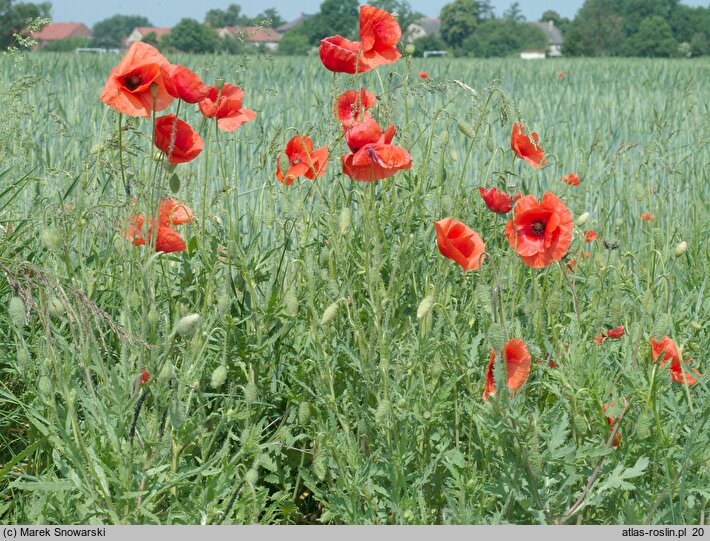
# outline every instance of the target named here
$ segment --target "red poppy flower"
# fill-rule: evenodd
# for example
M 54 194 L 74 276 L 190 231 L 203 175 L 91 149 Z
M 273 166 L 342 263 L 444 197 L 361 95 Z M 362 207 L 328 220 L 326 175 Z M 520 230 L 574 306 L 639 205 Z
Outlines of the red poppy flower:
M 642 213 L 640 217 L 644 220 L 650 222 L 654 220 L 655 219 L 655 215 L 647 213 Z
M 167 155 L 169 155 L 169 162 L 173 164 L 184 163 L 190 161 L 200 154 L 204 146 L 203 142 L 199 134 L 187 123 L 180 119 L 177 119 L 174 114 L 158 117 L 155 124 L 154 141 L 155 145 Z M 171 140 L 173 143 L 172 149 L 170 148 Z
M 598 345 L 602 343 L 606 340 L 606 337 L 603 331 L 600 334 L 595 337 L 593 341 L 595 343 L 594 344 Z
M 480 236 L 466 225 L 461 222 L 447 217 L 437 222 L 433 222 L 436 229 L 437 237 L 437 243 L 440 251 L 443 256 L 453 260 L 461 266 L 464 272 L 471 270 L 477 270 L 484 258 L 482 257 L 485 251 L 485 245 Z
M 324 66 L 331 71 L 353 74 L 366 72 L 378 66 L 395 62 L 402 56 L 396 46 L 401 37 L 401 30 L 395 18 L 386 11 L 370 6 L 360 6 L 360 33 L 361 41 L 351 41 L 339 35 L 328 37 L 321 40 L 319 53 Z
M 479 187 L 479 192 L 489 210 L 495 213 L 502 214 L 508 213 L 512 208 L 512 204 L 520 199 L 522 195 L 520 191 L 513 197 L 504 192 L 498 191 L 497 188 L 493 187 L 487 190 L 483 187 Z
M 528 378 L 530 369 L 531 357 L 523 340 L 514 337 L 505 344 L 505 357 L 507 368 L 507 386 L 513 392 L 519 390 Z M 493 374 L 493 367 L 496 356 L 496 352 L 492 350 L 487 368 L 486 379 L 486 383 L 483 396 L 483 400 L 488 400 L 489 394 L 495 394 L 495 386 Z
M 320 177 L 326 172 L 328 157 L 328 149 L 324 146 L 314 151 L 312 142 L 307 135 L 296 135 L 287 143 L 285 151 L 276 159 L 277 170 L 276 175 L 278 180 L 287 185 L 291 185 L 296 177 L 303 176 L 312 180 Z M 281 159 L 284 154 L 288 161 L 288 169 L 284 175 L 281 166 Z
M 556 368 L 558 367 L 557 362 L 556 364 L 554 360 L 549 360 L 548 362 L 548 366 L 551 368 Z
M 342 123 L 344 128 L 348 128 L 356 122 L 360 120 L 361 113 L 372 107 L 376 101 L 376 96 L 368 92 L 362 86 L 360 92 L 353 90 L 348 90 L 337 97 L 334 111 L 335 115 Z
M 229 83 L 225 83 L 221 91 L 215 86 L 208 87 L 207 97 L 199 102 L 198 106 L 205 117 L 211 118 L 216 117 L 218 120 L 218 125 L 219 129 L 229 132 L 234 131 L 242 125 L 254 119 L 256 115 L 254 111 L 246 109 L 242 107 L 242 100 L 244 96 L 243 90 L 239 87 Z
M 606 416 L 608 425 L 610 426 L 610 433 L 613 432 L 613 426 L 615 422 L 618 417 L 619 416 L 615 414 L 611 414 L 610 416 Z M 614 437 L 614 441 L 612 443 L 612 447 L 617 447 L 620 443 L 622 439 L 621 433 L 617 429 L 617 432 Z M 608 403 L 603 406 L 603 413 L 606 413 L 607 409 L 615 407 L 617 405 L 614 403 Z
M 619 339 L 625 334 L 625 330 L 624 325 L 620 325 L 606 332 L 607 337 L 608 337 L 612 339 Z
M 575 270 L 577 266 L 577 261 L 574 259 L 570 259 L 567 263 L 568 267 L 566 270 L 567 274 L 568 273 Z
M 513 220 L 507 222 L 505 232 L 510 244 L 516 251 L 526 265 L 535 268 L 540 268 L 549 265 L 552 261 L 561 259 L 566 253 L 572 241 L 573 220 L 570 212 L 566 205 L 556 196 L 550 192 L 546 192 L 540 202 L 532 195 L 526 195 L 520 199 L 514 209 Z
M 173 98 L 166 89 L 163 78 L 162 68 L 169 66 L 169 62 L 152 46 L 143 42 L 135 42 L 117 66 L 111 71 L 100 97 L 103 102 L 122 113 L 131 116 L 144 116 L 149 119 L 152 112 L 164 110 L 172 102 Z M 154 98 L 150 90 L 152 85 L 156 85 L 157 92 Z
M 140 377 L 139 378 L 139 382 L 140 384 L 144 384 L 148 382 L 151 378 L 149 371 L 145 368 L 144 368 Z
M 182 203 L 171 198 L 164 198 L 161 202 L 159 212 L 159 222 L 156 241 L 156 251 L 168 253 L 186 250 L 186 244 L 178 232 L 170 226 L 183 224 L 192 221 L 194 217 L 191 209 Z M 149 243 L 152 239 L 153 219 L 148 217 L 148 230 L 146 235 L 142 231 L 146 220 L 143 214 L 131 215 L 126 237 L 134 246 L 146 245 L 146 237 Z
M 684 369 L 681 363 L 681 358 L 675 343 L 670 337 L 664 336 L 660 342 L 656 342 L 654 337 L 651 338 L 652 355 L 654 361 L 658 360 L 659 356 L 663 353 L 660 363 L 661 368 L 669 359 L 671 362 L 670 367 L 672 380 L 678 383 L 691 385 L 697 382 L 696 378 L 686 371 Z M 700 378 L 701 374 L 697 370 L 691 367 L 691 368 Z M 689 359 L 683 361 L 683 363 L 687 363 L 691 360 Z
M 559 74 L 559 78 L 562 79 L 565 77 L 565 73 L 564 72 L 560 72 Z
M 591 230 L 585 230 L 583 233 L 585 242 L 591 242 L 597 239 L 598 237 L 597 233 L 595 231 Z
M 525 133 L 524 128 L 521 123 L 514 123 L 511 138 L 511 147 L 517 157 L 525 160 L 536 169 L 548 163 L 544 156 L 543 149 L 538 146 L 538 134 L 534 131 L 529 138 Z
M 367 182 L 377 181 L 391 176 L 400 170 L 411 169 L 412 159 L 409 153 L 400 147 L 390 144 L 397 129 L 391 124 L 384 133 L 366 112 L 362 123 L 357 123 L 346 132 L 346 141 L 353 152 L 342 156 L 343 172 L 352 179 Z
M 563 182 L 571 186 L 576 186 L 580 185 L 580 181 L 578 177 L 575 173 L 569 173 L 568 175 L 564 175 L 562 178 L 562 182 Z
M 426 71 L 423 71 L 419 72 L 419 77 L 423 79 L 427 79 L 429 76 L 427 72 Z
M 197 103 L 206 98 L 208 94 L 208 88 L 200 78 L 193 72 L 189 69 L 181 65 L 170 64 L 161 67 L 163 79 L 167 91 L 172 97 L 181 99 L 189 104 Z

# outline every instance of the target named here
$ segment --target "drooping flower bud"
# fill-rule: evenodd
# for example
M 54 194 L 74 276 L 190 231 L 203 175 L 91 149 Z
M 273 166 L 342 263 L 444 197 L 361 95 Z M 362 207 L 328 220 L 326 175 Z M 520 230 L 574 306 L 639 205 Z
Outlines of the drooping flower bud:
M 174 330 L 182 337 L 189 338 L 193 336 L 197 330 L 200 324 L 201 319 L 199 314 L 194 313 L 186 316 L 179 320 Z
M 675 252 L 676 257 L 680 257 L 681 256 L 686 252 L 688 245 L 686 241 L 683 241 L 676 245 Z
M 575 222 L 578 227 L 581 227 L 585 225 L 588 220 L 590 216 L 590 212 L 585 212 L 579 216 Z

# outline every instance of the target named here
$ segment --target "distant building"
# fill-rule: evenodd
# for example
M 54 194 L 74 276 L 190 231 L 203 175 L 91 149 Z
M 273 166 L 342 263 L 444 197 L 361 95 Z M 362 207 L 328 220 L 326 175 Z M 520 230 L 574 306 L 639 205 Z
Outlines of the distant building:
M 547 56 L 554 57 L 558 57 L 562 56 L 561 50 L 564 39 L 559 29 L 555 26 L 553 21 L 537 21 L 532 23 L 543 31 L 548 41 L 548 45 Z
M 154 33 L 157 39 L 160 39 L 171 31 L 171 28 L 151 27 L 136 27 L 129 35 L 125 40 L 126 47 L 130 47 L 134 43 L 142 40 L 150 34 Z
M 410 43 L 424 36 L 432 36 L 439 37 L 440 35 L 441 19 L 437 18 L 422 18 L 410 24 L 406 30 L 406 40 Z
M 254 45 L 263 45 L 271 52 L 278 50 L 278 44 L 282 36 L 274 28 L 266 28 L 247 26 L 245 27 L 226 27 L 217 29 L 218 35 L 222 38 L 234 38 L 242 40 L 246 43 Z
M 48 43 L 71 38 L 86 38 L 91 37 L 92 33 L 90 29 L 82 23 L 50 23 L 39 31 L 32 34 L 32 38 L 36 40 L 40 48 Z
M 302 12 L 300 16 L 296 19 L 292 21 L 286 23 L 280 26 L 275 29 L 279 34 L 283 34 L 296 27 L 302 24 L 309 18 L 314 16 L 310 14 L 306 14 Z
M 520 58 L 528 60 L 539 59 L 545 59 L 546 55 L 545 51 L 539 50 L 525 50 L 520 53 Z

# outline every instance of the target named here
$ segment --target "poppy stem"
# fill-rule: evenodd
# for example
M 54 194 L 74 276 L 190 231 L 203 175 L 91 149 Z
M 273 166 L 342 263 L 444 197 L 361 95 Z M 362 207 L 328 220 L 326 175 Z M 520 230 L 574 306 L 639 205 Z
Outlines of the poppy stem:
M 126 192 L 127 200 L 126 204 L 129 205 L 131 197 L 131 190 L 130 183 L 126 179 L 125 169 L 124 165 L 123 156 L 123 129 L 122 122 L 123 114 L 119 113 L 118 123 L 119 141 L 119 157 L 121 177 L 125 192 Z

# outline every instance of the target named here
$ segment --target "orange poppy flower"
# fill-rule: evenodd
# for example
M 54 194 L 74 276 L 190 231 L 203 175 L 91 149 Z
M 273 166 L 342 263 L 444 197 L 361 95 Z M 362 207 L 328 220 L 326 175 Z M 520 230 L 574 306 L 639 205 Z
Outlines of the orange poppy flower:
M 517 157 L 525 160 L 536 169 L 548 163 L 544 157 L 544 153 L 542 148 L 538 146 L 538 134 L 534 131 L 529 138 L 525 133 L 523 125 L 519 123 L 514 123 L 511 138 L 511 147 Z
M 495 213 L 502 214 L 508 213 L 512 208 L 513 203 L 519 200 L 522 196 L 521 192 L 512 197 L 506 193 L 498 190 L 494 187 L 487 190 L 483 187 L 479 187 L 479 192 L 489 210 Z
M 591 242 L 597 239 L 598 237 L 597 233 L 595 231 L 591 230 L 585 230 L 583 233 L 585 242 Z
M 570 212 L 566 205 L 556 196 L 550 192 L 546 192 L 540 202 L 532 195 L 526 195 L 520 199 L 514 209 L 513 220 L 507 222 L 505 232 L 510 244 L 516 251 L 526 265 L 535 268 L 540 268 L 549 265 L 552 261 L 561 259 L 566 253 L 572 241 L 573 220 Z
M 181 65 L 170 64 L 161 67 L 164 83 L 167 91 L 172 97 L 181 99 L 186 102 L 192 104 L 197 103 L 206 98 L 208 94 L 208 88 L 200 78 L 194 72 Z
M 360 120 L 360 115 L 374 105 L 377 99 L 375 95 L 368 92 L 362 86 L 360 92 L 353 90 L 348 90 L 338 96 L 334 110 L 335 115 L 342 123 L 344 129 L 351 127 L 356 122 Z
M 161 202 L 159 210 L 159 222 L 156 241 L 156 251 L 168 253 L 186 250 L 186 244 L 178 232 L 170 226 L 187 223 L 194 220 L 192 209 L 180 202 L 171 198 L 166 197 Z M 146 241 L 151 242 L 152 238 L 153 222 L 152 218 L 148 218 L 148 229 L 147 234 L 142 233 L 146 219 L 143 214 L 131 215 L 126 237 L 134 246 L 146 245 Z
M 681 363 L 681 358 L 675 343 L 670 337 L 664 336 L 660 342 L 656 342 L 652 336 L 650 343 L 651 343 L 653 360 L 656 362 L 663 352 L 663 356 L 660 361 L 661 368 L 667 361 L 671 360 L 670 368 L 672 380 L 678 383 L 691 385 L 697 382 L 696 378 L 686 371 L 684 369 Z M 697 370 L 691 367 L 691 368 L 700 378 L 701 374 Z M 689 359 L 683 361 L 683 363 L 687 363 L 691 360 Z
M 569 173 L 568 175 L 564 175 L 562 178 L 562 182 L 563 182 L 571 186 L 576 186 L 580 185 L 580 181 L 578 177 L 575 173 Z
M 437 222 L 433 222 L 437 233 L 437 242 L 440 252 L 443 256 L 453 260 L 461 266 L 464 272 L 471 270 L 477 270 L 484 258 L 485 245 L 479 234 L 461 222 L 447 217 Z
M 625 334 L 625 330 L 624 325 L 620 325 L 606 332 L 607 337 L 608 337 L 612 339 L 619 339 Z
M 169 62 L 152 46 L 143 42 L 136 42 L 130 48 L 124 57 L 115 68 L 111 71 L 100 97 L 103 102 L 120 112 L 129 116 L 144 116 L 149 119 L 152 112 L 164 110 L 172 102 L 173 98 L 168 92 L 164 83 L 162 68 L 169 66 Z M 150 89 L 155 83 L 157 90 L 155 97 L 151 94 Z
M 640 215 L 641 219 L 642 219 L 649 222 L 653 221 L 655 219 L 655 215 L 647 213 L 643 213 Z
M 229 83 L 225 83 L 221 91 L 215 86 L 208 87 L 207 97 L 198 103 L 199 109 L 205 117 L 211 118 L 216 117 L 219 129 L 229 132 L 234 131 L 244 124 L 254 119 L 257 113 L 242 107 L 242 100 L 244 96 L 243 90 L 239 87 Z
M 384 133 L 371 116 L 365 112 L 363 122 L 357 123 L 346 132 L 346 140 L 352 152 L 342 156 L 343 172 L 352 179 L 367 182 L 377 181 L 391 176 L 400 170 L 411 169 L 412 159 L 409 153 L 400 147 L 390 144 L 396 131 L 394 125 L 390 125 Z
M 312 180 L 320 177 L 326 172 L 328 157 L 328 149 L 324 146 L 314 151 L 312 142 L 307 135 L 296 135 L 287 143 L 285 151 L 277 158 L 276 163 L 277 167 L 276 176 L 279 181 L 287 185 L 291 185 L 296 177 L 303 176 Z M 284 154 L 288 160 L 288 169 L 284 175 L 281 166 L 281 158 Z
M 396 46 L 401 37 L 401 30 L 395 18 L 389 12 L 370 6 L 360 6 L 360 35 L 361 41 L 351 41 L 339 35 L 327 37 L 321 40 L 319 53 L 323 64 L 329 71 L 353 74 L 366 72 L 378 66 L 395 62 L 402 57 Z
M 422 79 L 426 79 L 430 76 L 429 75 L 426 71 L 423 71 L 419 72 L 419 77 Z
M 200 136 L 188 123 L 176 118 L 174 114 L 158 117 L 155 124 L 154 141 L 155 145 L 167 155 L 169 154 L 169 162 L 173 164 L 184 163 L 190 161 L 200 154 L 203 149 L 204 145 Z M 172 149 L 170 148 L 170 144 L 173 137 L 174 130 L 174 137 Z
M 505 343 L 505 357 L 507 368 L 507 385 L 512 393 L 520 389 L 527 379 L 530 371 L 531 357 L 524 341 L 518 338 L 514 338 Z M 486 383 L 483 395 L 483 399 L 487 401 L 490 394 L 495 394 L 495 386 L 493 374 L 493 367 L 496 356 L 496 352 L 492 349 L 491 352 L 486 374 Z
M 612 415 L 606 416 L 608 425 L 610 426 L 610 433 L 613 432 L 613 426 L 615 422 L 618 417 L 619 416 L 615 414 L 610 414 Z M 622 439 L 621 433 L 617 429 L 617 432 L 612 443 L 612 447 L 617 447 L 620 443 Z M 606 413 L 607 409 L 615 407 L 617 405 L 614 403 L 608 403 L 603 406 L 603 413 Z

